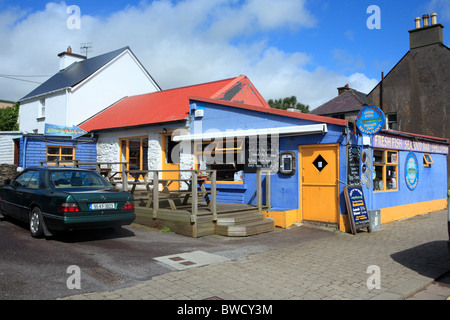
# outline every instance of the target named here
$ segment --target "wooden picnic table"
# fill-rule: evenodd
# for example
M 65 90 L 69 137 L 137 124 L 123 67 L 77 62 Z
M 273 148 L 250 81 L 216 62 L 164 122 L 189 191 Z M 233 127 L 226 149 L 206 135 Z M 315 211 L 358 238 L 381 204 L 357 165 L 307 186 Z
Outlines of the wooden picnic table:
M 149 186 L 153 184 L 153 188 L 158 188 L 159 195 L 158 198 L 163 198 L 167 199 L 172 210 L 176 211 L 177 208 L 173 199 L 179 198 L 183 198 L 182 204 L 186 205 L 193 193 L 192 179 L 190 178 L 183 179 L 179 178 L 167 179 L 158 179 L 158 184 L 162 184 L 162 189 L 160 192 L 158 186 L 155 187 L 154 178 L 147 177 L 148 171 L 133 170 L 130 174 L 134 179 L 134 181 L 126 183 L 132 185 L 130 193 L 134 195 L 137 185 L 145 185 L 148 196 L 146 207 L 150 208 L 154 198 L 153 193 Z M 210 192 L 206 190 L 204 183 L 206 182 L 206 178 L 200 178 L 196 180 L 199 188 L 201 189 L 195 193 L 203 195 L 207 204 L 209 205 L 211 201 L 209 196 Z M 187 190 L 170 190 L 170 185 L 178 181 L 180 184 L 187 184 Z
M 185 205 L 187 204 L 189 199 L 193 193 L 192 179 L 159 179 L 158 183 L 161 183 L 163 188 L 159 194 L 167 199 L 172 210 L 176 211 L 177 209 L 173 199 L 176 198 L 184 197 L 182 204 Z M 197 194 L 202 194 L 204 197 L 208 205 L 210 204 L 209 191 L 207 191 L 204 185 L 207 179 L 198 179 L 197 181 L 199 188 L 200 186 L 200 191 L 197 191 Z M 185 183 L 188 187 L 187 190 L 169 190 L 170 185 L 175 182 Z M 151 196 L 147 203 L 147 207 L 150 207 L 152 200 Z

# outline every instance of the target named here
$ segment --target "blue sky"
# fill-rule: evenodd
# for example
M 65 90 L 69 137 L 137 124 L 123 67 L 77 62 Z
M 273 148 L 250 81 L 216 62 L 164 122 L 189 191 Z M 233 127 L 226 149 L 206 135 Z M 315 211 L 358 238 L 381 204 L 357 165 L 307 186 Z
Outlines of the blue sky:
M 77 54 L 81 43 L 91 42 L 93 47 L 89 55 L 94 56 L 128 45 L 163 89 L 223 79 L 246 74 L 266 99 L 274 99 L 295 95 L 298 99 L 314 108 L 338 95 L 336 88 L 349 83 L 352 88 L 368 93 L 380 79 L 382 72 L 387 73 L 409 50 L 409 30 L 414 29 L 414 17 L 438 12 L 438 22 L 450 27 L 450 0 L 410 0 L 406 1 L 378 0 L 249 0 L 121 1 L 84 1 L 68 0 L 64 2 L 0 0 L 0 37 L 3 47 L 0 51 L 0 100 L 18 100 L 58 70 L 58 54 L 70 45 Z M 81 12 L 79 29 L 68 29 L 67 20 L 72 16 L 65 10 L 72 5 L 78 6 Z M 366 11 L 373 4 L 380 9 L 379 29 L 369 29 L 366 21 L 374 16 Z M 444 44 L 449 45 L 449 31 L 444 28 Z

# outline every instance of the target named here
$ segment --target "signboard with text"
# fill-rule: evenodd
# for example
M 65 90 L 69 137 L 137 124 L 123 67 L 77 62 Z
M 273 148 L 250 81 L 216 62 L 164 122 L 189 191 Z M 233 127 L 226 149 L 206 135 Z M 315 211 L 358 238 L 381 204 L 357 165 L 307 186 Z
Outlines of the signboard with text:
M 361 185 L 349 185 L 344 187 L 344 191 L 349 219 L 351 227 L 352 233 L 354 235 L 356 234 L 358 229 L 367 228 L 371 233 L 370 220 L 364 196 L 363 190 Z
M 407 156 L 406 158 L 405 165 L 405 181 L 407 186 L 409 190 L 414 191 L 417 186 L 419 179 L 419 165 L 416 157 L 414 153 L 410 152 Z
M 79 128 L 74 126 L 70 127 L 57 125 L 49 124 L 45 124 L 45 128 L 44 131 L 45 135 L 64 136 L 69 136 L 73 139 L 74 139 L 83 135 L 87 133 L 87 132 Z
M 376 148 L 392 149 L 399 150 L 412 151 L 429 153 L 448 154 L 449 152 L 449 148 L 447 144 L 439 144 L 431 142 L 425 141 L 415 141 L 410 138 L 389 135 L 383 134 L 376 134 L 373 139 L 373 147 Z
M 376 106 L 370 105 L 372 106 L 366 106 L 361 109 L 358 114 L 356 120 L 356 124 L 359 131 L 364 134 L 369 135 L 373 135 L 377 134 L 380 130 L 384 128 L 385 122 L 385 116 L 382 110 Z

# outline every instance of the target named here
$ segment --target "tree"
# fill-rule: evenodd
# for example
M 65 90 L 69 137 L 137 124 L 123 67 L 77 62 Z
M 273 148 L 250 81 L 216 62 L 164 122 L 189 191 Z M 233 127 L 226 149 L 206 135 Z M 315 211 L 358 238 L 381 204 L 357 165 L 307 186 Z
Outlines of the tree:
M 15 103 L 12 107 L 9 107 L 0 109 L 0 131 L 15 131 L 19 130 L 18 118 L 19 110 L 19 103 Z
M 299 102 L 297 102 L 297 98 L 294 96 L 290 96 L 292 97 L 287 97 L 283 99 L 276 99 L 274 100 L 270 99 L 268 100 L 268 104 L 273 108 L 281 109 L 286 110 L 290 108 L 296 109 L 304 113 L 309 113 L 309 110 L 310 106 Z

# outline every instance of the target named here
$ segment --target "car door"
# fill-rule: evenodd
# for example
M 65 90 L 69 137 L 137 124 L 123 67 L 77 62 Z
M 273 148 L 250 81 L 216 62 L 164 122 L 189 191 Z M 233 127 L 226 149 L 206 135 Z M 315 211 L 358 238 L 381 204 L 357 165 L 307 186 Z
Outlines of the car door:
M 39 184 L 39 170 L 30 170 L 29 178 L 25 185 L 21 188 L 20 195 L 20 199 L 21 203 L 20 208 L 20 217 L 24 220 L 28 221 L 31 205 L 36 200 L 38 196 Z
M 7 191 L 7 196 L 5 200 L 7 207 L 6 211 L 10 214 L 22 220 L 28 220 L 28 214 L 30 202 L 30 192 L 36 192 L 33 188 L 35 184 L 37 190 L 38 183 L 35 183 L 36 178 L 38 181 L 39 173 L 37 170 L 26 170 L 15 179 L 10 186 Z

